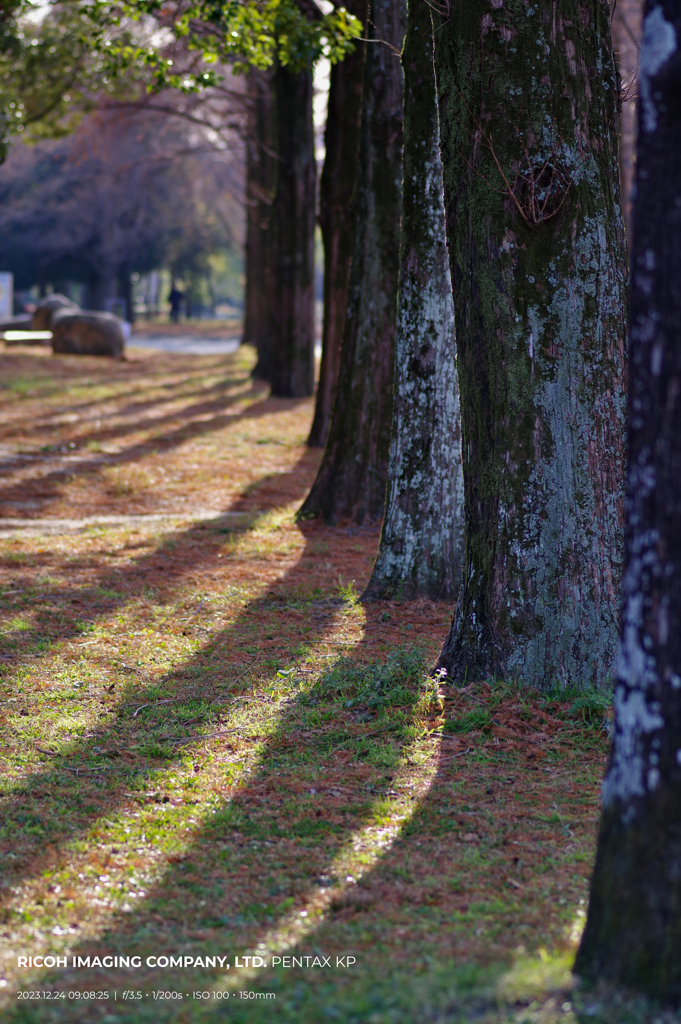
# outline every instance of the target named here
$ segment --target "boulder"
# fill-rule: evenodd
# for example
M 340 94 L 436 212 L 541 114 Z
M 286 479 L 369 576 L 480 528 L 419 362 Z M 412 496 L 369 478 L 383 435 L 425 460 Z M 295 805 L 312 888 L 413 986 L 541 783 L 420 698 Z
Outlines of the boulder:
M 55 311 L 52 327 L 53 334 L 52 349 L 55 354 L 71 354 L 105 356 L 120 358 L 124 355 L 125 340 L 122 321 L 113 314 L 103 312 L 87 311 L 73 312 L 67 309 Z
M 67 309 L 74 311 L 78 311 L 80 307 L 67 297 L 59 293 L 53 293 L 40 302 L 32 316 L 31 325 L 31 330 L 36 331 L 44 331 L 52 329 L 53 316 L 58 310 Z

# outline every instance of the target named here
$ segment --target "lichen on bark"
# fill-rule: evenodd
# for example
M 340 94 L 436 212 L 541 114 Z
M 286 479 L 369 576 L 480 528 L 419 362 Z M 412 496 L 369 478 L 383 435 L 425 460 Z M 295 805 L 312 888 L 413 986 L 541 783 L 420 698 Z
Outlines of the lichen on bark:
M 372 0 L 367 32 L 371 40 L 366 55 L 358 175 L 352 211 L 355 226 L 352 262 L 337 391 L 328 441 L 317 478 L 299 514 L 303 517 L 321 516 L 329 523 L 345 518 L 359 522 L 379 519 L 384 510 L 391 419 L 400 226 L 403 78 L 399 59 L 406 23 L 406 0 Z
M 560 683 L 603 685 L 612 675 L 618 632 L 625 400 L 627 261 L 620 202 L 617 151 L 616 72 L 611 48 L 608 4 L 603 0 L 504 1 L 471 0 L 452 4 L 450 17 L 438 26 L 435 51 L 447 230 L 453 290 L 463 428 L 463 457 L 466 518 L 464 585 L 454 622 L 438 662 L 455 678 L 503 674 L 540 687 Z
M 603 790 L 603 805 L 588 917 L 574 971 L 592 980 L 603 979 L 645 991 L 658 1000 L 681 1002 L 681 629 L 681 424 L 678 407 L 681 390 L 681 285 L 678 272 L 681 225 L 679 186 L 681 171 L 681 0 L 650 1 L 646 4 L 640 60 L 640 99 L 632 264 L 631 345 L 626 513 L 626 565 L 622 591 L 622 637 L 617 662 L 613 748 Z
M 463 550 L 463 483 L 461 465 L 461 437 L 453 306 L 446 244 L 430 9 L 422 0 L 408 0 L 408 21 L 402 60 L 405 78 L 403 168 L 400 268 L 398 302 L 392 436 L 389 463 L 387 501 L 379 550 L 373 573 L 362 599 L 369 600 L 398 596 L 456 597 L 461 581 Z

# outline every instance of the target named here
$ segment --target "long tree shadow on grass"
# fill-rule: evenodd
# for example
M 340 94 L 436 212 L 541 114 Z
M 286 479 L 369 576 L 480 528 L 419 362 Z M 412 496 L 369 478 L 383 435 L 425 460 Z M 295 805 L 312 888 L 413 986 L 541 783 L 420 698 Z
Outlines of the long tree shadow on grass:
M 262 398 L 241 411 L 231 412 L 226 411 L 209 417 L 186 421 L 182 410 L 171 419 L 181 421 L 175 429 L 164 433 L 160 432 L 117 453 L 105 456 L 94 456 L 59 468 L 32 479 L 0 487 L 0 503 L 11 504 L 20 499 L 37 498 L 44 506 L 59 495 L 59 487 L 65 480 L 85 476 L 135 462 L 154 451 L 167 452 L 189 441 L 218 431 L 242 421 L 266 416 L 282 408 L 289 409 L 297 404 L 297 400 Z M 88 440 L 92 440 L 94 434 L 88 434 Z M 132 425 L 129 432 L 138 428 Z M 232 404 L 226 400 L 221 405 Z M 238 401 L 240 396 L 235 396 L 234 402 Z M 254 394 L 261 393 L 256 388 Z
M 141 411 L 151 406 L 181 399 L 189 388 L 205 379 L 206 375 L 222 372 L 233 376 L 225 376 L 222 381 L 202 393 L 207 393 L 250 380 L 247 368 L 237 377 L 234 357 L 221 356 L 212 362 L 202 360 L 202 373 L 197 373 L 194 365 L 190 371 L 178 381 L 158 380 L 181 372 L 183 365 L 191 365 L 175 357 L 171 363 L 159 359 L 110 364 L 105 367 L 94 361 L 85 367 L 79 359 L 66 366 L 62 359 L 45 361 L 45 357 L 4 358 L 0 354 L 0 366 L 4 390 L 12 390 L 16 369 L 34 369 L 32 376 L 38 386 L 46 382 L 50 391 L 60 387 L 73 388 L 126 385 L 126 412 Z M 62 414 L 71 412 L 80 413 L 102 405 L 102 396 L 88 399 L 69 399 L 67 390 L 66 401 L 42 419 L 36 420 L 34 426 L 38 428 L 49 425 L 55 412 Z M 136 401 L 137 396 L 148 395 L 150 384 L 153 388 L 171 393 L 160 399 Z M 119 396 L 113 394 L 106 402 L 115 402 Z M 57 377 L 53 377 L 55 364 L 60 372 Z M 186 389 L 177 396 L 178 389 Z
M 583 716 L 589 698 L 548 699 L 537 693 L 483 684 L 456 693 L 447 711 L 445 732 L 434 760 L 438 764 L 427 793 L 370 870 L 341 894 L 315 930 L 285 952 L 293 958 L 318 953 L 355 953 L 358 965 L 352 970 L 282 969 L 249 972 L 243 987 L 276 993 L 276 1024 L 313 1024 L 325 1018 L 355 1024 L 376 1020 L 402 1024 L 418 1021 L 456 1022 L 524 1020 L 526 1010 L 547 1024 L 565 1018 L 565 1002 L 573 1000 L 569 972 L 575 948 L 576 929 L 587 897 L 598 822 L 598 791 L 608 747 L 599 716 Z M 228 1019 L 236 1024 L 263 1024 L 273 1019 L 273 1008 L 256 1000 L 222 1005 L 200 1019 L 206 1024 Z M 580 1021 L 591 1017 L 576 1009 Z
M 24 645 L 43 643 L 42 654 L 48 653 L 43 645 L 52 641 L 60 643 L 84 637 L 86 631 L 81 609 L 88 609 L 88 626 L 144 595 L 149 573 L 154 573 L 159 603 L 168 604 L 173 601 L 188 575 L 215 562 L 217 555 L 223 556 L 226 540 L 238 538 L 253 528 L 262 513 L 276 508 L 278 503 L 296 501 L 306 493 L 309 480 L 316 466 L 316 453 L 305 452 L 297 464 L 289 470 L 278 474 L 270 473 L 251 483 L 243 493 L 212 521 L 204 521 L 185 530 L 167 535 L 159 548 L 135 558 L 125 569 L 108 569 L 87 585 L 61 588 L 55 598 L 71 612 L 70 620 L 55 627 L 52 614 L 39 607 L 34 612 L 35 627 L 22 630 Z M 34 652 L 14 653 L 5 647 L 4 654 L 11 657 L 13 664 L 6 667 L 5 678 L 11 678 L 11 669 L 17 669 Z M 14 611 L 24 612 L 24 604 L 13 595 Z M 30 592 L 26 597 L 26 607 L 33 610 L 34 595 Z M 49 563 L 54 565 L 54 555 L 49 555 Z M 8 557 L 0 555 L 0 565 Z M 75 562 L 71 558 L 68 563 L 72 568 Z M 163 573 L 162 581 L 157 575 Z
M 315 912 L 317 898 L 335 887 L 342 888 L 343 855 L 366 827 L 380 829 L 390 785 L 423 725 L 420 714 L 424 658 L 412 651 L 392 658 L 386 667 L 356 668 L 346 661 L 329 670 L 321 686 L 289 700 L 251 775 L 226 803 L 207 815 L 179 855 L 170 856 L 160 881 L 149 890 L 142 906 L 131 913 L 114 913 L 105 935 L 97 940 L 72 946 L 72 953 L 81 957 L 120 953 L 144 956 L 169 951 L 183 956 L 221 954 L 230 957 L 248 950 L 278 929 L 295 937 L 297 925 Z M 178 989 L 208 985 L 219 972 L 174 971 L 155 984 Z M 153 1005 L 118 1010 L 122 1019 L 161 1021 L 173 1014 L 173 1007 Z M 98 1010 L 70 1005 L 52 1019 L 95 1020 Z M 44 980 L 45 985 L 74 987 L 77 974 L 68 971 Z M 103 984 L 100 971 L 77 971 L 78 987 Z M 135 986 L 149 986 L 154 979 L 148 971 L 135 977 Z M 106 985 L 123 984 L 124 975 L 114 978 L 109 970 Z
M 141 786 L 146 775 L 184 756 L 199 723 L 205 720 L 210 702 L 224 697 L 231 699 L 249 691 L 253 674 L 275 675 L 277 668 L 295 658 L 301 642 L 315 643 L 334 627 L 335 602 L 315 600 L 309 568 L 316 539 L 330 531 L 313 523 L 301 527 L 307 543 L 294 567 L 274 580 L 263 596 L 247 604 L 231 626 L 217 633 L 201 650 L 187 659 L 180 668 L 151 681 L 134 675 L 112 708 L 113 718 L 71 742 L 15 787 L 2 804 L 2 842 L 10 857 L 5 863 L 7 880 L 13 884 L 31 876 L 59 858 L 61 846 L 82 836 L 101 815 L 114 813 L 127 800 L 132 781 Z M 200 560 L 210 562 L 220 550 L 221 535 L 198 527 L 173 538 L 173 557 L 186 546 L 192 570 Z M 144 584 L 144 564 L 153 564 L 158 557 L 155 553 L 143 558 L 122 577 L 138 591 Z M 132 590 L 101 611 L 107 614 L 133 597 Z M 243 655 L 255 636 L 259 646 L 259 656 Z M 108 574 L 99 582 L 105 586 L 112 581 Z M 174 590 L 181 585 L 181 577 L 173 581 Z M 120 592 L 122 578 L 115 577 Z M 301 637 L 301 612 L 305 630 Z M 289 611 L 294 622 L 286 622 Z M 217 704 L 211 714 L 221 711 Z
M 200 416 L 205 423 L 207 416 L 215 420 L 215 414 L 222 413 L 238 403 L 242 403 L 250 397 L 267 401 L 268 388 L 263 382 L 254 382 L 245 371 L 241 377 L 227 377 L 219 383 L 208 388 L 200 388 L 196 394 L 196 401 L 171 412 L 140 418 L 140 414 L 146 412 L 152 413 L 161 406 L 170 402 L 180 402 L 191 397 L 191 393 L 172 394 L 162 398 L 148 399 L 144 402 L 135 402 L 117 406 L 114 413 L 117 419 L 136 416 L 128 422 L 92 427 L 86 425 L 84 431 L 72 433 L 73 455 L 90 442 L 107 443 L 147 429 L 153 430 L 179 423 L 187 427 Z M 40 430 L 41 426 L 49 429 L 53 417 L 47 415 L 43 425 L 39 421 L 31 425 L 32 430 Z M 40 464 L 41 454 L 31 453 L 31 465 Z M 241 390 L 225 396 L 224 389 L 243 385 Z M 49 451 L 48 445 L 42 456 L 43 461 Z M 106 404 L 113 404 L 117 399 L 112 397 Z M 64 413 L 59 409 L 59 416 Z M 101 403 L 93 403 L 96 407 Z
M 138 382 L 128 379 L 120 382 L 130 385 L 125 395 L 124 402 L 117 410 L 117 416 L 129 416 L 138 415 L 173 402 L 181 401 L 193 395 L 200 396 L 207 401 L 211 400 L 209 396 L 215 395 L 217 400 L 226 388 L 249 384 L 251 380 L 247 369 L 240 370 L 224 357 L 213 364 L 204 364 L 201 373 L 190 373 L 175 381 L 162 381 L 180 369 L 166 364 L 154 371 L 148 362 L 135 364 L 141 371 L 139 375 L 142 379 Z M 102 403 L 101 398 L 84 401 L 75 401 L 70 405 L 59 406 L 57 411 L 60 415 L 66 412 L 82 413 L 89 409 L 99 409 Z M 222 373 L 220 382 L 206 386 L 202 384 L 206 376 Z M 53 417 L 48 410 L 43 420 L 36 421 L 36 428 L 49 425 Z M 165 394 L 150 399 L 148 395 L 150 387 Z M 113 395 L 105 402 L 110 403 L 116 402 L 118 396 Z M 72 382 L 77 384 L 77 378 Z
M 114 915 L 104 936 L 73 948 L 77 956 L 128 954 L 201 956 L 253 953 L 332 957 L 330 970 L 246 971 L 238 988 L 277 993 L 276 1005 L 231 1002 L 203 1015 L 192 1002 L 182 1006 L 153 1003 L 117 1008 L 119 1021 L 210 1020 L 312 1024 L 327 1018 L 355 1024 L 369 1020 L 466 1020 L 496 1008 L 500 998 L 525 1004 L 537 995 L 537 980 L 501 990 L 494 987 L 521 942 L 529 949 L 559 943 L 586 888 L 596 822 L 596 792 L 606 744 L 569 720 L 570 704 L 482 686 L 458 696 L 446 716 L 455 728 L 416 765 L 415 739 L 429 713 L 422 694 L 416 705 L 404 699 L 418 692 L 418 669 L 413 657 L 394 661 L 390 671 L 355 672 L 345 663 L 326 673 L 327 682 L 291 701 L 265 748 L 256 771 L 216 814 L 207 816 L 135 913 Z M 221 972 L 199 969 L 135 973 L 135 988 L 186 991 L 210 988 Z M 45 987 L 129 987 L 129 975 L 95 970 L 51 974 L 40 981 Z M 96 1005 L 35 1010 L 31 1020 L 95 1021 L 100 1018 Z M 486 705 L 495 728 L 460 733 Z M 356 969 L 334 969 L 336 955 L 356 955 Z M 355 856 L 354 880 L 343 878 L 347 856 Z M 430 776 L 431 783 L 409 791 L 420 776 Z M 591 814 L 584 820 L 584 803 L 591 801 Z
M 446 712 L 449 729 L 430 758 L 432 784 L 368 869 L 336 896 L 320 921 L 297 943 L 275 951 L 291 956 L 292 969 L 246 971 L 239 987 L 275 993 L 277 1024 L 314 1024 L 326 1018 L 356 1024 L 374 1020 L 402 1024 L 418 1021 L 520 1020 L 531 1003 L 546 1022 L 564 1018 L 563 1003 L 572 999 L 569 967 L 574 949 L 574 928 L 586 898 L 597 829 L 599 783 L 608 746 L 597 721 L 582 722 L 580 700 L 547 700 L 540 694 L 480 685 L 457 694 Z M 264 1024 L 276 1018 L 274 1008 L 256 998 L 249 1002 L 213 1003 L 214 1011 L 201 1017 L 201 1022 L 231 1021 L 240 1024 Z M 315 955 L 332 954 L 329 969 L 299 968 Z M 337 955 L 355 954 L 357 966 L 335 968 Z M 486 728 L 466 730 L 486 713 Z M 373 807 L 385 816 L 385 800 L 378 796 Z

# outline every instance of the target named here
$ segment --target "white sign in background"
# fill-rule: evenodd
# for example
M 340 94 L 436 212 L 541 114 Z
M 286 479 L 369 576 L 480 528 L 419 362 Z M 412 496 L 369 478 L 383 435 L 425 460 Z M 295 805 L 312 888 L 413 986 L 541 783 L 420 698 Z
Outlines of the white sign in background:
M 8 319 L 13 317 L 13 274 L 8 272 L 0 272 L 0 319 Z

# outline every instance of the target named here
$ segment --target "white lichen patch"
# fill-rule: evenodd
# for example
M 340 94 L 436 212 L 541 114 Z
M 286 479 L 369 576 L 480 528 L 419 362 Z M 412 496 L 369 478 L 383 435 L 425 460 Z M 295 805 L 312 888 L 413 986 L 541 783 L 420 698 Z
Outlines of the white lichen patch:
M 512 534 L 509 549 L 524 578 L 533 580 L 532 594 L 516 593 L 515 600 L 525 618 L 532 611 L 538 627 L 511 651 L 507 664 L 511 673 L 541 686 L 546 680 L 600 684 L 613 675 L 618 638 L 618 605 L 617 580 L 621 563 L 622 452 L 614 450 L 625 429 L 625 397 L 623 388 L 609 387 L 595 397 L 592 383 L 599 375 L 623 382 L 623 367 L 616 362 L 611 373 L 605 344 L 600 344 L 618 315 L 617 303 L 621 301 L 623 280 L 602 223 L 586 220 L 575 242 L 575 261 L 586 270 L 582 275 L 561 276 L 559 260 L 548 268 L 547 278 L 555 277 L 557 283 L 548 303 L 529 306 L 525 328 L 533 342 L 526 348 L 542 379 L 534 395 L 535 420 L 533 465 L 521 508 L 510 515 L 500 502 L 499 529 Z M 606 487 L 595 440 L 613 459 L 611 483 Z M 546 352 L 553 354 L 549 364 L 542 357 Z M 583 342 L 585 336 L 593 339 L 587 349 Z M 595 309 L 591 297 L 599 297 Z
M 612 760 L 603 788 L 603 802 L 605 807 L 617 798 L 625 803 L 655 789 L 660 782 L 659 758 L 655 748 L 658 744 L 653 740 L 646 755 L 646 737 L 665 727 L 659 704 L 646 698 L 659 681 L 655 656 L 646 649 L 647 634 L 645 630 L 644 609 L 646 582 L 650 574 L 659 571 L 658 558 L 659 533 L 650 529 L 634 537 L 628 566 L 623 581 L 624 599 L 623 628 L 617 663 L 617 677 L 619 681 L 614 697 L 615 729 Z M 640 520 L 640 506 L 655 487 L 655 476 L 647 462 L 647 453 L 644 449 L 638 462 L 631 467 L 629 477 L 630 520 Z
M 380 547 L 371 582 L 392 592 L 402 586 L 439 596 L 454 597 L 459 585 L 463 562 L 463 478 L 461 458 L 461 425 L 456 353 L 454 315 L 445 234 L 441 164 L 438 142 L 434 137 L 430 152 L 419 171 L 420 209 L 418 236 L 433 239 L 433 244 L 416 259 L 409 255 L 402 262 L 398 302 L 395 373 L 395 410 L 389 462 L 388 497 Z
M 608 806 L 615 798 L 627 802 L 632 797 L 643 796 L 646 791 L 645 778 L 649 789 L 654 789 L 659 780 L 659 771 L 654 768 L 647 768 L 643 742 L 646 735 L 663 728 L 664 720 L 659 714 L 651 711 L 641 690 L 620 685 L 616 688 L 614 701 L 615 715 L 615 734 L 613 754 L 609 770 L 603 785 L 603 805 Z

